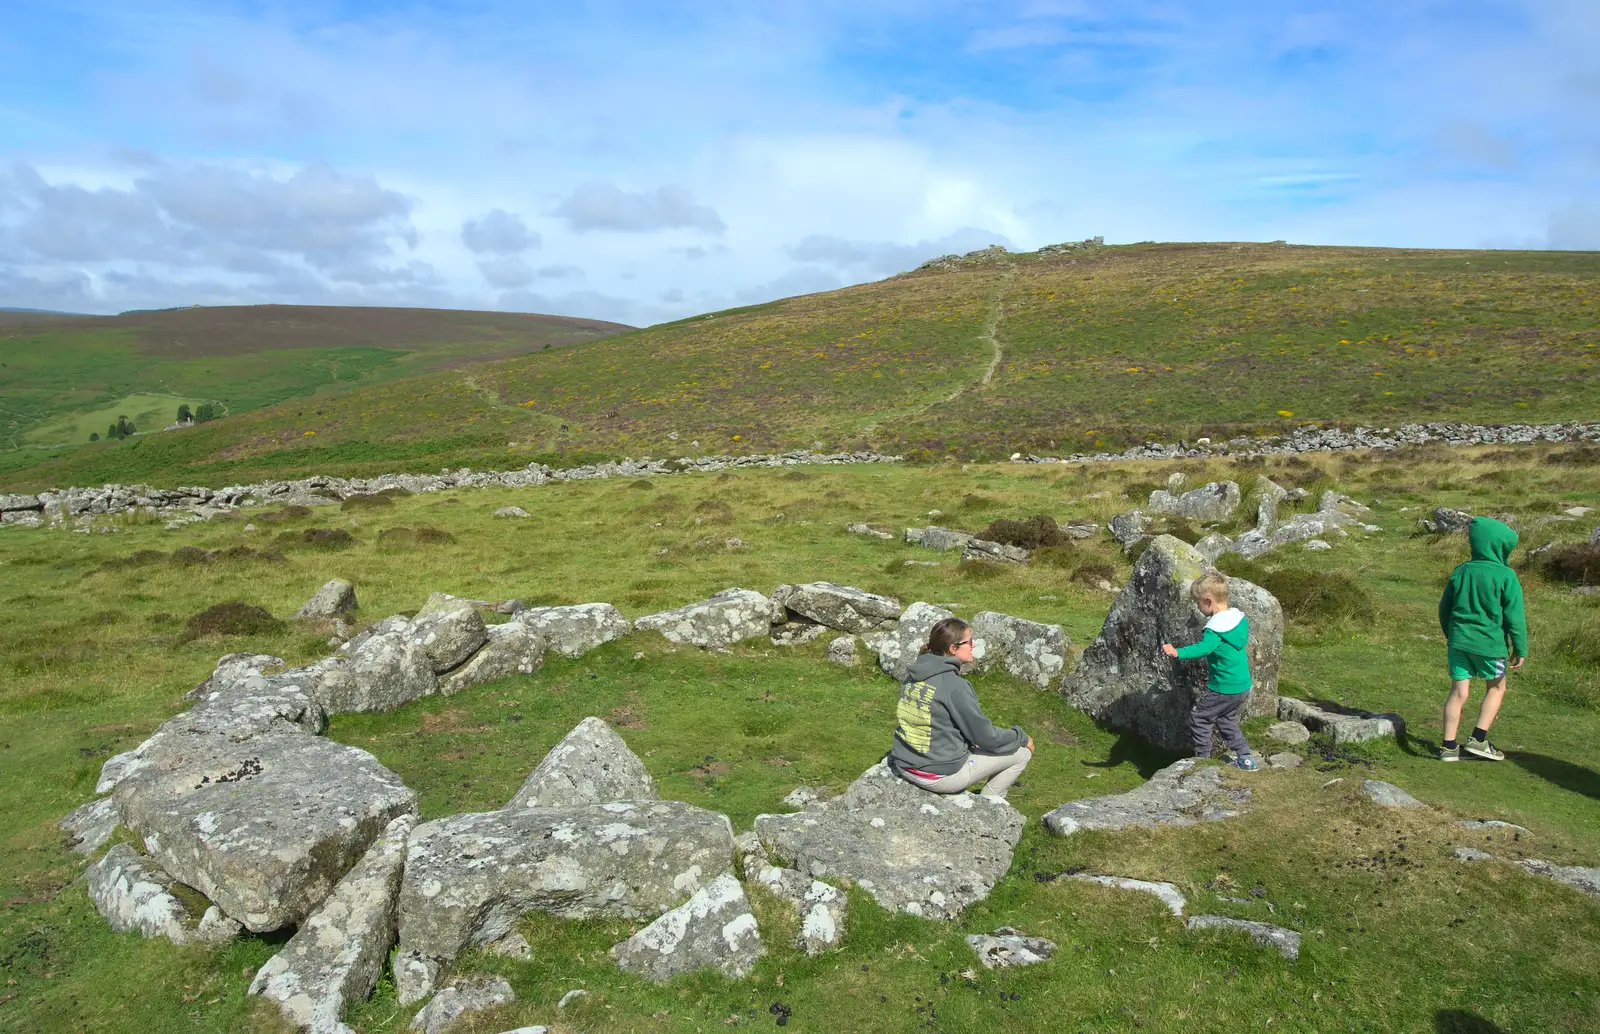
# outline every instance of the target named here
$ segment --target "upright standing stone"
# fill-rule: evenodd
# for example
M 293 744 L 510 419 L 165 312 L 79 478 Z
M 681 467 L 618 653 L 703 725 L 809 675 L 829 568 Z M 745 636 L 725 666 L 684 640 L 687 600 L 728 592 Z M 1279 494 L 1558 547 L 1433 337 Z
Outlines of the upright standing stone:
M 348 580 L 335 578 L 323 585 L 299 610 L 294 616 L 296 620 L 316 620 L 331 619 L 358 608 L 358 603 L 354 585 Z
M 658 790 L 643 763 L 609 725 L 597 717 L 587 717 L 551 749 L 506 807 L 511 810 L 541 807 L 566 807 L 603 804 L 615 801 L 650 801 L 659 799 Z
M 1206 560 L 1194 548 L 1170 536 L 1158 536 L 1135 564 L 1131 580 L 1114 602 L 1102 630 L 1084 654 L 1077 668 L 1063 679 L 1061 692 L 1070 702 L 1111 727 L 1131 731 L 1168 750 L 1183 753 L 1190 751 L 1189 716 L 1196 695 L 1205 687 L 1207 665 L 1202 661 L 1180 661 L 1163 656 L 1161 643 L 1189 644 L 1199 640 L 1206 620 L 1189 596 L 1189 585 L 1207 570 Z M 1254 686 L 1245 710 L 1247 715 L 1275 713 L 1283 631 L 1282 608 L 1269 592 L 1242 579 L 1229 578 L 1230 603 L 1244 612 L 1251 625 L 1247 649 Z

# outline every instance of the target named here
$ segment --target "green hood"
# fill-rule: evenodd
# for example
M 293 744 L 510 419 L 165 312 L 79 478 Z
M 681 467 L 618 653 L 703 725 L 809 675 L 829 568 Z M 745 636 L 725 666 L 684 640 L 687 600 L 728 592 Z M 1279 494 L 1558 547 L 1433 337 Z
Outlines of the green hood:
M 1515 531 L 1500 521 L 1486 517 L 1474 517 L 1467 529 L 1472 561 L 1493 561 L 1509 567 L 1509 557 L 1519 541 Z

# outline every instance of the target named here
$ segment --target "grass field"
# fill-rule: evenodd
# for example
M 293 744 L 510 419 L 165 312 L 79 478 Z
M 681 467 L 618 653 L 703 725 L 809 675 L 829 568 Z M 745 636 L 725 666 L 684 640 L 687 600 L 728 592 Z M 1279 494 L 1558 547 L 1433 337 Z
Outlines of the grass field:
M 233 415 L 291 400 L 302 408 L 307 399 L 377 380 L 578 343 L 629 328 L 602 322 L 526 314 L 292 306 L 251 306 L 183 309 L 110 317 L 57 317 L 0 324 L 0 422 L 13 444 L 7 463 L 24 468 L 51 455 L 24 449 L 24 445 L 84 444 L 90 431 L 104 432 L 122 398 L 173 397 L 156 429 L 172 423 L 179 401 L 212 400 Z M 142 431 L 148 426 L 128 412 Z
M 1555 421 L 1593 416 L 1597 404 L 1595 350 L 1600 346 L 1600 253 L 1414 251 L 1242 244 L 1114 246 L 1065 255 L 988 257 L 846 289 L 696 317 L 562 349 L 426 372 L 420 354 L 389 363 L 387 350 L 323 354 L 338 335 L 305 329 L 292 339 L 297 348 L 216 357 L 204 363 L 298 364 L 287 381 L 264 369 L 248 374 L 295 398 L 275 405 L 265 389 L 244 406 L 199 376 L 162 390 L 226 396 L 237 416 L 183 436 L 76 449 L 64 454 L 0 453 L 0 486 L 19 490 L 119 480 L 215 484 L 337 470 L 350 473 L 576 462 L 585 457 L 757 452 L 800 447 L 869 447 L 931 457 L 1001 458 L 1015 451 L 1071 453 L 1144 441 L 1280 431 L 1306 422 L 1383 425 L 1445 419 L 1495 423 Z
M 92 410 L 77 412 L 34 427 L 27 433 L 27 440 L 32 444 L 53 445 L 79 444 L 88 441 L 91 434 L 104 437 L 109 426 L 116 424 L 120 416 L 127 416 L 140 432 L 160 431 L 176 421 L 178 406 L 188 404 L 192 411 L 210 399 L 142 393 L 123 397 Z
M 1600 494 L 1600 469 L 1584 451 L 1532 449 L 1176 464 L 810 468 L 406 496 L 383 510 L 322 509 L 299 521 L 221 520 L 173 531 L 129 518 L 103 536 L 20 529 L 0 534 L 0 981 L 0 1029 L 38 1032 L 281 1031 L 275 1012 L 243 992 L 281 939 L 249 937 L 216 952 L 111 934 L 89 905 L 54 822 L 89 797 L 102 760 L 145 738 L 225 651 L 265 651 L 302 663 L 328 650 L 316 636 L 294 633 L 181 642 L 184 618 L 216 603 L 240 599 L 286 617 L 330 576 L 356 581 L 363 621 L 417 608 L 430 591 L 540 603 L 612 601 L 631 617 L 698 599 L 720 588 L 828 579 L 973 613 L 986 608 L 1064 625 L 1079 648 L 1096 634 L 1112 596 L 1071 577 L 1083 565 L 1130 566 L 1104 536 L 1027 568 L 994 569 L 843 532 L 847 520 L 923 525 L 936 507 L 944 524 L 975 530 L 1002 516 L 1096 517 L 1119 513 L 1173 471 L 1342 489 L 1373 505 L 1382 533 L 1335 540 L 1331 552 L 1279 551 L 1265 562 L 1296 580 L 1318 572 L 1347 574 L 1370 598 L 1356 618 L 1294 617 L 1286 639 L 1282 692 L 1403 714 L 1408 741 L 1325 755 L 1315 741 L 1304 769 L 1252 775 L 1255 811 L 1235 820 L 1192 828 L 1050 837 L 1036 819 L 1063 801 L 1131 788 L 1169 758 L 1094 725 L 1059 699 L 995 672 L 974 680 L 991 717 L 1025 726 L 1041 748 L 1010 800 L 1030 818 L 1011 871 L 987 900 L 948 925 L 888 914 L 856 892 L 843 950 L 809 960 L 788 946 L 788 926 L 773 901 L 755 898 L 769 954 L 747 982 L 700 975 L 660 987 L 616 972 L 605 953 L 632 925 L 529 918 L 519 928 L 537 948 L 530 962 L 469 955 L 460 969 L 504 974 L 519 1001 L 457 1029 L 474 1034 L 545 1022 L 561 1034 L 690 1033 L 774 1024 L 773 1002 L 792 1009 L 788 1029 L 823 1032 L 1209 1031 L 1582 1032 L 1600 1028 L 1600 903 L 1503 865 L 1455 863 L 1454 843 L 1584 865 L 1600 862 L 1600 674 L 1595 600 L 1524 571 L 1533 648 L 1493 732 L 1508 762 L 1441 765 L 1433 758 L 1445 681 L 1434 604 L 1444 576 L 1465 554 L 1461 538 L 1413 537 L 1416 516 L 1436 503 L 1514 514 L 1523 527 Z M 884 675 L 825 664 L 822 642 L 785 650 L 757 641 L 712 654 L 639 634 L 575 660 L 384 715 L 338 717 L 328 735 L 371 751 L 419 791 L 424 818 L 503 805 L 545 751 L 586 714 L 605 716 L 647 764 L 665 795 L 728 813 L 739 831 L 798 784 L 841 789 L 887 749 L 896 688 Z M 1295 964 L 1229 936 L 1189 934 L 1152 899 L 1049 878 L 1073 867 L 1176 882 L 1198 910 L 1260 919 L 1302 929 L 1306 942 Z M 1028 970 L 983 972 L 962 938 L 1008 924 L 1059 942 L 1056 959 Z M 115 565 L 137 550 L 189 546 L 282 550 L 283 560 Z M 1361 777 L 1389 778 L 1436 807 L 1424 813 L 1381 811 L 1358 794 Z M 388 982 L 348 1019 L 363 1034 L 407 1029 Z M 342 553 L 307 552 L 276 537 L 311 525 L 348 527 L 358 544 Z M 1517 842 L 1460 831 L 1453 817 L 1504 818 L 1532 831 Z M 380 547 L 382 529 L 438 526 L 454 544 Z M 1593 517 L 1530 529 L 1522 545 L 1587 540 Z M 534 515 L 527 521 L 494 520 L 494 509 L 514 502 Z M 595 993 L 558 1014 L 556 999 L 578 986 Z M 1261 719 L 1245 730 L 1263 748 Z

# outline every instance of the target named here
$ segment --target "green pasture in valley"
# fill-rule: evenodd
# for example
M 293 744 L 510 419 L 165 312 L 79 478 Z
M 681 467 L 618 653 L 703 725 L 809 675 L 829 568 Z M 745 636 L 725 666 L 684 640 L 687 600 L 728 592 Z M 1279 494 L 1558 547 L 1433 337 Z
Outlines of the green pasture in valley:
M 76 444 L 88 441 L 91 435 L 105 438 L 109 426 L 117 424 L 120 417 L 126 416 L 139 432 L 159 431 L 176 422 L 179 406 L 188 405 L 191 413 L 209 399 L 151 394 L 136 394 L 123 397 L 92 410 L 80 411 L 34 427 L 26 434 L 29 442 L 42 445 Z
M 1093 466 L 934 465 L 761 470 L 403 496 L 386 505 L 291 514 L 260 510 L 172 531 L 139 517 L 108 521 L 109 534 L 7 528 L 0 544 L 0 1029 L 37 1032 L 284 1031 L 275 1010 L 244 993 L 284 936 L 247 936 L 224 948 L 183 947 L 111 932 L 89 904 L 56 821 L 90 798 L 102 761 L 143 741 L 226 651 L 270 652 L 298 665 L 328 653 L 323 635 L 292 627 L 249 636 L 184 638 L 186 618 L 222 601 L 258 604 L 284 620 L 329 577 L 355 581 L 363 623 L 419 607 L 430 592 L 541 603 L 613 602 L 631 617 L 685 604 L 727 587 L 829 580 L 947 606 L 967 617 L 986 608 L 1065 626 L 1078 653 L 1096 634 L 1130 562 L 1105 534 L 1003 569 L 845 532 L 850 520 L 898 529 L 932 522 L 978 532 L 997 517 L 1105 518 L 1134 506 L 1173 472 L 1345 491 L 1373 507 L 1378 533 L 1353 532 L 1322 553 L 1286 546 L 1261 562 L 1295 599 L 1286 637 L 1281 692 L 1403 715 L 1406 737 L 1353 750 L 1313 739 L 1300 769 L 1224 776 L 1255 791 L 1249 814 L 1202 826 L 1050 836 L 1037 820 L 1063 801 L 1129 790 L 1172 759 L 999 672 L 973 679 L 990 717 L 1024 725 L 1040 749 L 1010 799 L 1029 819 L 1011 869 L 989 898 L 950 923 L 889 914 L 855 890 L 842 949 L 809 959 L 791 946 L 794 918 L 752 890 L 768 953 L 746 981 L 701 974 L 659 986 L 615 970 L 606 952 L 639 924 L 526 917 L 518 927 L 535 948 L 526 962 L 469 953 L 456 969 L 504 975 L 518 1001 L 453 1028 L 475 1034 L 545 1023 L 560 1034 L 690 1034 L 776 1026 L 811 1032 L 1012 1032 L 1453 1031 L 1578 1032 L 1600 1029 L 1600 902 L 1501 862 L 1456 862 L 1454 845 L 1575 865 L 1600 863 L 1600 607 L 1536 565 L 1524 570 L 1533 658 L 1514 677 L 1494 738 L 1509 760 L 1441 765 L 1435 758 L 1446 671 L 1434 606 L 1444 577 L 1466 554 L 1462 536 L 1419 536 L 1415 518 L 1441 503 L 1508 515 L 1524 532 L 1516 561 L 1545 542 L 1586 543 L 1596 518 L 1559 519 L 1600 492 L 1592 450 L 1534 448 Z M 336 717 L 327 735 L 371 752 L 419 791 L 424 819 L 502 806 L 551 745 L 588 714 L 606 718 L 643 760 L 666 796 L 723 812 L 742 830 L 799 784 L 840 791 L 888 748 L 897 687 L 874 669 L 827 664 L 826 639 L 787 649 L 758 639 L 710 653 L 639 632 L 574 661 L 552 656 L 541 670 L 382 714 Z M 1198 912 L 1253 918 L 1302 931 L 1302 956 L 1292 963 L 1235 935 L 1189 932 L 1153 898 L 1056 878 L 1080 869 L 1175 882 Z M 963 939 L 1005 924 L 1058 943 L 1054 959 L 1028 969 L 984 971 Z M 816 384 L 837 403 L 888 359 L 835 330 L 783 354 L 798 365 L 844 340 L 860 370 L 816 359 Z M 920 366 L 903 366 L 925 396 L 953 388 L 958 352 L 927 324 Z M 412 1018 L 387 980 L 345 1019 L 362 1034 L 405 1031 Z M 535 397 L 537 360 L 478 382 L 508 406 Z M 1367 777 L 1393 780 L 1433 807 L 1384 811 L 1359 793 Z M 923 312 L 928 324 L 974 330 L 985 290 L 945 314 Z M 305 547 L 306 527 L 346 528 L 355 544 L 335 553 Z M 1465 831 L 1455 818 L 1499 818 L 1528 828 L 1525 835 Z M 696 394 L 673 381 L 653 389 L 686 421 Z M 1575 407 L 1579 388 L 1549 383 L 1540 406 Z M 378 539 L 396 527 L 439 529 L 439 536 Z M 252 551 L 206 561 L 179 547 Z M 1381 368 L 1405 384 L 1411 368 L 1391 354 Z M 609 364 L 625 361 L 613 343 L 586 347 Z M 593 992 L 558 1013 L 556 1001 L 577 987 Z M 495 509 L 514 503 L 533 516 L 495 520 Z M 577 374 L 551 363 L 545 388 Z M 1265 718 L 1245 727 L 1263 754 Z M 1219 360 L 1196 350 L 1189 375 Z M 776 320 L 783 305 L 736 320 Z M 1553 365 L 1578 363 L 1552 346 Z

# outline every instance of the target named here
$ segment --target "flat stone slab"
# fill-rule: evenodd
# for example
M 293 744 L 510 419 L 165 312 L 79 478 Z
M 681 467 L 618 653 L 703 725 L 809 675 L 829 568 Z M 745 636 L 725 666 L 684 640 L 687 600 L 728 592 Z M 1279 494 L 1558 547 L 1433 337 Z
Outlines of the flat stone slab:
M 931 918 L 953 919 L 967 905 L 983 899 L 1010 867 L 1013 850 L 1021 834 L 1024 817 L 1001 798 L 969 793 L 940 796 L 910 785 L 879 762 L 859 777 L 843 795 L 793 814 L 757 816 L 754 830 L 769 853 L 811 877 L 849 880 L 868 892 L 886 909 Z
M 601 719 L 591 716 L 583 720 L 549 752 L 506 806 L 510 810 L 544 807 L 571 807 L 603 804 L 616 801 L 652 801 L 660 798 L 657 788 L 644 765 L 614 730 Z
M 1502 830 L 1514 833 L 1527 834 L 1529 830 L 1519 825 L 1500 820 L 1486 819 L 1484 820 L 1458 820 L 1457 824 L 1465 828 L 1475 830 L 1488 830 L 1495 831 Z
M 369 753 L 309 734 L 299 721 L 321 713 L 295 685 L 271 685 L 257 675 L 224 690 L 162 726 L 125 766 L 113 793 L 124 824 L 143 839 L 145 848 L 174 879 L 195 888 L 255 933 L 299 923 L 321 902 L 395 817 L 416 812 L 416 794 Z
M 1404 720 L 1398 714 L 1380 714 L 1362 711 L 1337 711 L 1293 698 L 1279 697 L 1277 704 L 1277 716 L 1285 722 L 1297 723 L 1309 730 L 1326 733 L 1336 744 L 1351 744 L 1386 738 L 1398 738 L 1404 731 Z
M 399 900 L 399 952 L 395 972 L 402 1002 L 415 1001 L 428 992 L 440 968 L 468 947 L 497 942 L 523 914 L 537 911 L 572 919 L 608 916 L 652 918 L 679 904 L 708 881 L 732 869 L 734 844 L 731 826 L 724 815 L 679 802 L 645 801 L 561 808 L 523 808 L 447 817 L 417 826 L 410 838 Z
M 395 937 L 395 906 L 407 838 L 416 816 L 404 815 L 392 820 L 379 838 L 279 952 L 259 969 L 248 991 L 277 1003 L 286 1021 L 316 1031 L 337 1029 L 346 1006 L 367 999 L 381 976 Z
M 138 933 L 147 938 L 165 937 L 177 944 L 189 943 L 197 918 L 170 892 L 174 882 L 159 866 L 127 844 L 116 844 L 86 871 L 86 887 L 91 901 L 114 931 Z
M 514 619 L 538 633 L 549 649 L 566 657 L 578 657 L 601 645 L 627 635 L 632 631 L 632 625 L 614 605 L 607 603 L 591 603 L 578 605 L 530 607 L 519 612 Z
M 772 600 L 778 605 L 817 624 L 849 633 L 855 633 L 893 628 L 904 609 L 899 599 L 872 593 L 856 587 L 827 582 L 817 582 L 795 585 L 783 585 L 773 592 Z
M 610 952 L 620 968 L 662 983 L 677 975 L 712 968 L 729 978 L 744 977 L 764 953 L 758 927 L 741 884 L 731 873 L 723 873 L 694 893 L 684 904 L 667 912 L 633 936 L 613 947 Z
M 1213 766 L 1198 767 L 1197 759 L 1187 757 L 1159 771 L 1148 782 L 1124 793 L 1067 802 L 1044 816 L 1044 824 L 1048 830 L 1059 835 L 1069 835 L 1082 830 L 1112 830 L 1133 827 L 1182 826 L 1234 817 L 1245 812 L 1252 792 L 1247 788 L 1232 788 L 1223 784 L 1221 768 Z
M 1005 968 L 1030 965 L 1051 959 L 1058 946 L 1048 939 L 1028 936 L 1011 927 L 1001 927 L 992 934 L 971 934 L 965 938 L 986 969 Z
M 925 548 L 942 551 L 963 550 L 976 538 L 969 534 L 937 526 L 929 526 L 922 528 L 907 528 L 904 532 L 904 543 L 919 545 Z
M 671 642 L 708 648 L 724 648 L 747 639 L 769 636 L 772 626 L 783 619 L 782 610 L 770 598 L 754 590 L 730 587 L 705 600 L 672 610 L 640 617 L 633 622 L 636 629 L 658 631 Z
M 469 977 L 459 979 L 439 992 L 412 1020 L 409 1029 L 424 1034 L 442 1034 L 469 1014 L 504 1005 L 515 1000 L 515 996 L 508 982 L 502 978 Z
M 1276 949 L 1285 959 L 1296 960 L 1300 950 L 1301 936 L 1298 932 L 1260 922 L 1210 915 L 1190 916 L 1186 927 L 1191 930 L 1206 929 L 1217 929 L 1236 930 L 1246 933 L 1259 945 Z
M 1393 808 L 1425 808 L 1425 804 L 1398 786 L 1381 780 L 1365 779 L 1362 784 L 1362 791 L 1371 800 L 1381 806 Z
M 1518 862 L 1527 872 L 1561 883 L 1590 896 L 1600 896 L 1600 867 L 1564 866 L 1541 860 L 1529 859 Z
M 1113 888 L 1149 894 L 1158 898 L 1175 917 L 1183 917 L 1187 904 L 1187 899 L 1174 884 L 1167 882 L 1149 881 L 1124 877 L 1084 873 L 1070 874 L 1069 878 L 1084 882 L 1089 882 Z

